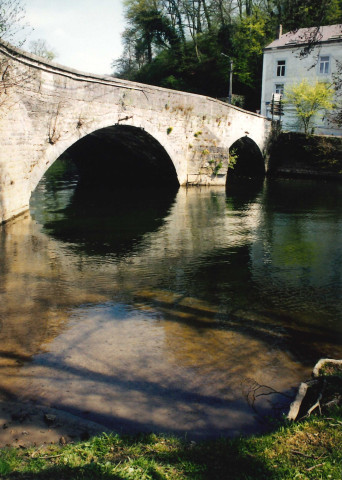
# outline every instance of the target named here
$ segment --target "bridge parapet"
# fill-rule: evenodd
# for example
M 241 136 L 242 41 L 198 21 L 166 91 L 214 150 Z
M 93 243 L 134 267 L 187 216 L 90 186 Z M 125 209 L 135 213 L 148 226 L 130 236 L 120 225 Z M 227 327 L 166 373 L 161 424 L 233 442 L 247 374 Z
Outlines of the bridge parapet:
M 67 68 L 22 51 L 7 44 L 0 44 L 0 223 L 28 209 L 31 193 L 46 171 L 59 156 L 78 141 L 103 129 L 123 126 L 141 129 L 158 143 L 172 164 L 179 184 L 196 183 L 211 185 L 225 185 L 229 159 L 229 147 L 238 139 L 246 136 L 255 142 L 260 150 L 264 151 L 269 130 L 269 122 L 263 117 L 208 97 L 146 85 L 110 77 L 90 74 Z M 94 171 L 103 168 L 94 160 Z M 130 172 L 128 167 L 126 182 L 130 183 Z

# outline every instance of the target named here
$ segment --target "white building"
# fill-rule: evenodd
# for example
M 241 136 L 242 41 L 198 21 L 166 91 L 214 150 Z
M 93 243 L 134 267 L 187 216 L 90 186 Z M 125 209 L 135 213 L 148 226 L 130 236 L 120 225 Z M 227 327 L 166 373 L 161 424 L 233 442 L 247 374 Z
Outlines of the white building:
M 261 114 L 271 119 L 271 105 L 273 93 L 276 100 L 280 98 L 289 85 L 299 83 L 305 78 L 309 83 L 315 83 L 316 81 L 332 83 L 332 75 L 336 73 L 337 61 L 342 62 L 342 24 L 326 26 L 320 27 L 317 37 L 317 43 L 308 56 L 299 55 L 316 29 L 314 28 L 306 28 L 284 34 L 267 46 L 264 50 L 261 107 Z M 329 116 L 322 112 L 314 117 L 314 126 L 316 134 L 342 135 L 342 129 L 329 122 Z M 294 113 L 294 107 L 286 104 L 282 118 L 283 130 L 299 130 L 298 121 Z M 274 119 L 280 119 L 276 115 Z

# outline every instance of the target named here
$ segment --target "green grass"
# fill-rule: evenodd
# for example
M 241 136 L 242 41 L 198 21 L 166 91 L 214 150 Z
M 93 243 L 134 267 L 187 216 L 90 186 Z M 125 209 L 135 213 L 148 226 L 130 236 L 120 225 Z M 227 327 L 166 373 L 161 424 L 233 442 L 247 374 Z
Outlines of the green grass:
M 176 438 L 153 434 L 136 436 L 103 435 L 84 442 L 62 446 L 53 445 L 23 449 L 5 449 L 0 452 L 0 479 L 107 479 L 116 480 L 128 479 L 132 480 L 227 479 L 245 480 L 276 479 L 283 480 L 306 479 L 342 480 L 342 409 L 338 408 L 327 417 L 318 417 L 312 416 L 304 421 L 296 423 L 283 423 L 274 433 L 245 438 L 215 440 L 200 443 L 186 442 Z

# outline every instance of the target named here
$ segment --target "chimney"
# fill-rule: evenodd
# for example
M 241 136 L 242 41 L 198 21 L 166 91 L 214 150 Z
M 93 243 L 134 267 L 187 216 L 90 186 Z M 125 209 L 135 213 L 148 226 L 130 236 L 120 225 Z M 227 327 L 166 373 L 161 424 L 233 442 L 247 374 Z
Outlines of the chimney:
M 283 29 L 282 24 L 279 24 L 278 33 L 278 39 L 281 37 L 283 33 Z

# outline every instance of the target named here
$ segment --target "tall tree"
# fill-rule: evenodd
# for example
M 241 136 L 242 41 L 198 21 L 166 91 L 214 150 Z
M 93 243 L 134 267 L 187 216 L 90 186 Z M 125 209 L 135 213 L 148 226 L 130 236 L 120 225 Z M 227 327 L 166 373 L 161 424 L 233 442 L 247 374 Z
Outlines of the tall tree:
M 275 38 L 280 23 L 286 31 L 310 26 L 317 27 L 324 24 L 342 23 L 341 12 L 342 0 L 125 0 L 125 13 L 129 31 L 129 37 L 123 39 L 125 49 L 123 55 L 116 63 L 121 76 L 134 80 L 220 97 L 226 96 L 229 63 L 221 54 L 229 56 L 234 62 L 233 93 L 247 95 L 247 108 L 256 109 L 259 101 L 263 48 Z M 309 49 L 317 42 L 318 28 L 315 28 L 309 40 Z
M 25 11 L 23 6 L 20 0 L 0 0 L 0 39 L 20 46 L 25 42 L 24 34 L 28 27 L 28 25 L 24 23 Z M 28 75 L 24 71 L 16 76 L 11 75 L 12 64 L 11 59 L 5 57 L 0 63 L 0 117 L 3 115 L 4 111 L 8 110 L 12 104 L 10 98 L 10 92 L 13 87 L 24 86 L 28 79 Z
M 7 41 L 11 43 L 22 45 L 24 43 L 24 39 L 22 38 L 18 40 L 20 37 L 19 33 L 26 31 L 29 25 L 24 23 L 25 15 L 25 9 L 22 4 L 21 0 L 0 0 L 0 38 Z
M 136 42 L 140 52 L 145 51 L 148 64 L 152 62 L 153 54 L 154 49 L 165 48 L 171 47 L 176 49 L 179 48 L 179 37 L 175 28 L 170 20 L 162 11 L 162 5 L 156 1 L 150 0 L 125 0 L 126 12 L 126 17 L 131 27 L 131 31 L 136 35 Z

